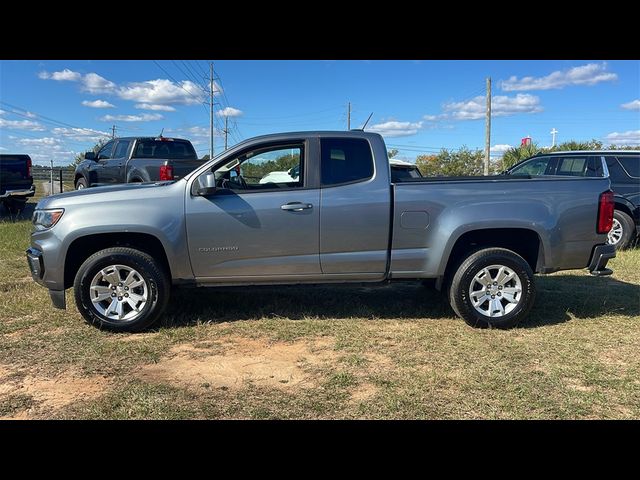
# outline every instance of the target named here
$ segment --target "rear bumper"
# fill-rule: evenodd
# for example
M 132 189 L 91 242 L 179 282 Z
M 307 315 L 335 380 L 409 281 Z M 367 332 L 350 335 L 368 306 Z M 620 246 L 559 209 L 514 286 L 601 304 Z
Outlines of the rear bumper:
M 44 264 L 42 252 L 36 248 L 30 247 L 26 252 L 27 260 L 33 280 L 41 285 L 46 286 L 46 285 L 43 279 L 44 275 Z M 52 303 L 55 308 L 62 309 L 66 309 L 66 296 L 64 290 L 53 290 L 49 289 L 49 293 Z
M 604 245 L 597 245 L 594 249 L 588 269 L 592 275 L 601 276 L 610 275 L 614 272 L 610 269 L 606 268 L 607 262 L 616 256 L 615 246 L 606 244 Z
M 22 198 L 26 199 L 26 198 L 34 196 L 35 192 L 35 186 L 31 184 L 31 187 L 27 189 L 21 189 L 7 190 L 4 194 L 0 195 L 0 199 L 4 199 L 13 198 L 18 199 Z

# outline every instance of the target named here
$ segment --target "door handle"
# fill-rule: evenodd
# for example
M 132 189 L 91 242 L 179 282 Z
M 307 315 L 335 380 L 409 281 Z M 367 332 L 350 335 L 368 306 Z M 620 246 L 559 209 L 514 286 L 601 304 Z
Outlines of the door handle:
M 282 211 L 283 210 L 290 211 L 302 211 L 304 210 L 313 208 L 313 205 L 311 204 L 299 202 L 291 202 L 281 206 Z

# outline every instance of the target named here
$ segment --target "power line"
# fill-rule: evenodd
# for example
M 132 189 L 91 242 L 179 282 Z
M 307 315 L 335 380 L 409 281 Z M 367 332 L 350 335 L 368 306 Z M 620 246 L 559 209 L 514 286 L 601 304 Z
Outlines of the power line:
M 179 82 L 172 76 L 155 60 L 152 61 L 169 77 L 169 78 L 192 97 L 198 101 L 198 103 L 202 105 L 206 112 L 206 108 L 204 107 L 205 103 L 206 102 L 203 102 L 201 98 L 199 98 L 194 95 L 188 90 L 184 88 L 180 82 Z

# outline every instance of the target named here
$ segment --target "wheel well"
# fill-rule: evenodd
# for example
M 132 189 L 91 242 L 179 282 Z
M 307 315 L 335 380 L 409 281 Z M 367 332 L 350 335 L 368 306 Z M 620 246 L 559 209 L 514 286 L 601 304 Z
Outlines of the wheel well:
M 539 270 L 538 265 L 542 263 L 542 252 L 540 239 L 538 234 L 531 230 L 523 229 L 497 228 L 490 229 L 475 230 L 464 234 L 457 240 L 449 256 L 444 276 L 445 282 L 452 277 L 460 263 L 472 252 L 485 248 L 498 247 L 508 249 L 523 257 L 534 272 Z
M 618 210 L 623 212 L 633 219 L 635 217 L 634 216 L 631 210 L 624 204 L 616 202 L 614 205 L 615 210 Z
M 166 272 L 170 274 L 170 266 L 163 246 L 159 239 L 149 234 L 128 232 L 126 233 L 108 233 L 84 236 L 74 240 L 67 250 L 65 261 L 65 267 L 64 280 L 65 288 L 70 288 L 73 284 L 74 278 L 81 264 L 90 256 L 98 251 L 111 247 L 122 246 L 130 247 L 144 252 L 160 262 L 161 266 Z
M 83 175 L 81 174 L 76 174 L 74 180 L 74 187 L 75 185 L 80 178 L 83 178 Z

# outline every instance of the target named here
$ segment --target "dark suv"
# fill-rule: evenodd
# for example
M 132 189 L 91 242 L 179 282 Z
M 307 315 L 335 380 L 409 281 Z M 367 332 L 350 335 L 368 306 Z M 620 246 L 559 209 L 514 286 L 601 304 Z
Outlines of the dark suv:
M 611 187 L 615 195 L 615 208 L 613 225 L 608 237 L 608 243 L 612 244 L 621 249 L 629 247 L 634 241 L 640 230 L 640 150 L 612 151 L 600 150 L 602 151 L 561 151 L 536 155 L 513 166 L 504 173 L 509 174 L 550 175 L 598 177 L 610 175 Z

